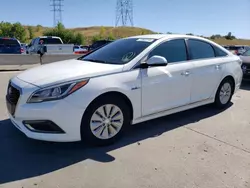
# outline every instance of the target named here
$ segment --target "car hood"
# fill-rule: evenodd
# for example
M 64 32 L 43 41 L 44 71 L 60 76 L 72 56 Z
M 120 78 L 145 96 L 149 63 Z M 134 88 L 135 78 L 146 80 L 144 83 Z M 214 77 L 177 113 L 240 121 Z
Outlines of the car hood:
M 240 56 L 241 59 L 243 63 L 245 63 L 250 64 L 250 56 Z
M 105 64 L 86 61 L 83 61 L 74 59 L 72 60 L 66 60 L 39 66 L 25 71 L 18 75 L 16 77 L 24 81 L 40 87 L 45 87 L 49 85 L 55 84 L 72 80 L 97 76 L 113 73 L 120 72 L 123 70 L 123 65 L 119 65 Z

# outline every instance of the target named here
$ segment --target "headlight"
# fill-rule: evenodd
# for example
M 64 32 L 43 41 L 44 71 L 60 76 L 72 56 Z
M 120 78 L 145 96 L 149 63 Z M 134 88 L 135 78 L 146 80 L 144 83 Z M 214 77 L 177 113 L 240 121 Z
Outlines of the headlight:
M 56 100 L 64 98 L 69 95 L 86 85 L 88 82 L 88 80 L 80 80 L 82 81 L 78 81 L 61 84 L 53 86 L 52 86 L 38 90 L 31 95 L 27 102 L 28 103 L 37 103 L 47 101 Z

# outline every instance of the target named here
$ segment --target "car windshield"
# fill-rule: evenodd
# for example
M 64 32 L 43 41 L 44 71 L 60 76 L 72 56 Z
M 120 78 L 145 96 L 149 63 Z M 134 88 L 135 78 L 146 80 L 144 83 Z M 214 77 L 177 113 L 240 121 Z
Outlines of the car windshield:
M 99 63 L 114 64 L 125 64 L 129 62 L 133 59 L 150 45 L 155 41 L 155 39 L 137 38 L 128 38 L 126 39 L 120 39 L 108 44 L 103 47 L 96 50 L 91 53 L 80 58 L 79 59 L 79 60 L 90 61 Z
M 248 50 L 241 55 L 243 56 L 250 56 L 250 50 Z

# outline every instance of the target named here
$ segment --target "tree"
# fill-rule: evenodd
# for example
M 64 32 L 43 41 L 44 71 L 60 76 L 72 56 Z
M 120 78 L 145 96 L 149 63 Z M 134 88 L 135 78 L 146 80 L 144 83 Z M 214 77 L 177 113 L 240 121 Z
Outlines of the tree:
M 213 35 L 209 38 L 213 39 L 217 39 L 222 38 L 224 37 L 218 34 L 215 35 Z
M 65 28 L 63 24 L 59 23 L 58 24 L 55 28 L 44 31 L 43 34 L 47 36 L 56 36 L 61 38 L 63 42 L 67 44 L 71 43 L 76 44 L 84 44 L 85 40 L 84 41 L 84 36 L 82 34 L 73 32 L 73 31 L 66 29 Z
M 112 33 L 113 32 L 109 32 L 108 39 L 109 40 L 115 40 L 115 38 Z
M 98 35 L 94 35 L 96 36 L 93 36 L 91 42 L 92 40 L 92 43 L 96 42 L 96 41 L 104 39 L 101 37 L 103 36 Z
M 32 27 L 30 25 L 28 28 L 29 37 L 27 38 L 32 39 L 34 38 L 34 32 Z
M 56 27 L 58 31 L 59 30 L 60 31 L 65 29 L 64 25 L 63 24 L 59 22 Z
M 8 22 L 2 22 L 0 23 L 0 27 L 2 34 L 2 36 L 6 37 L 10 37 L 11 32 L 12 24 Z
M 39 32 L 41 30 L 42 26 L 41 25 L 37 25 L 36 28 L 36 32 Z
M 25 29 L 24 28 L 21 24 L 17 22 L 17 23 L 12 24 L 8 22 L 1 22 L 0 24 L 1 36 L 16 38 L 21 41 L 25 41 L 26 35 Z
M 84 44 L 85 43 L 83 35 L 79 33 L 78 32 L 75 36 L 75 44 Z
M 26 33 L 24 27 L 19 23 L 14 23 L 12 26 L 11 33 L 12 31 L 12 37 L 14 37 L 18 39 L 23 42 L 24 41 L 26 40 Z
M 100 36 L 104 37 L 106 33 L 106 28 L 102 26 L 100 30 Z
M 232 40 L 237 38 L 231 34 L 233 33 L 229 32 L 225 37 L 227 40 Z

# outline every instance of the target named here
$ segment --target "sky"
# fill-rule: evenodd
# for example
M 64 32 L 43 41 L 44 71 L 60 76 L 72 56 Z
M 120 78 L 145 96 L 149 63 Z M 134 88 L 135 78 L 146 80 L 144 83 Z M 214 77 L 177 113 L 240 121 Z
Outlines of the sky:
M 239 38 L 250 38 L 250 0 L 133 0 L 134 12 L 134 26 L 145 28 L 158 32 L 167 33 L 165 32 L 183 33 L 181 34 L 192 33 L 199 35 L 210 36 L 213 34 L 218 34 L 225 35 L 229 32 Z M 115 26 L 115 14 L 116 0 L 63 0 L 63 9 L 62 21 L 66 28 L 97 26 Z M 53 26 L 53 12 L 49 11 L 52 9 L 50 0 L 11 0 L 7 1 L 1 0 L 0 6 L 1 8 L 0 17 L 0 21 L 19 22 L 25 25 L 34 25 Z

